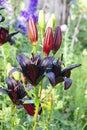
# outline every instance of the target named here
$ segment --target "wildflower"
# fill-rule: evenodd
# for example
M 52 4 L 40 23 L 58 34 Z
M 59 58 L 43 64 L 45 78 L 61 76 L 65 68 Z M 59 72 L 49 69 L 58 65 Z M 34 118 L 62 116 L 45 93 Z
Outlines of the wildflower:
M 61 28 L 58 26 L 56 29 L 54 36 L 53 47 L 52 49 L 54 54 L 55 54 L 60 47 L 61 46 L 62 38 Z
M 14 44 L 14 39 L 13 41 L 12 36 L 16 35 L 18 32 L 19 31 L 15 32 L 9 34 L 9 30 L 5 29 L 7 28 L 1 27 L 0 28 L 0 46 L 7 42 L 9 42 L 11 45 Z
M 3 6 L 4 5 L 6 1 L 4 0 L 0 0 L 0 6 Z
M 38 18 L 36 14 L 38 2 L 38 0 L 30 0 L 27 12 L 26 10 L 21 11 L 21 16 L 23 16 L 27 21 L 32 17 L 35 23 L 37 22 Z
M 38 85 L 39 82 L 43 79 L 44 75 L 44 73 L 48 64 L 53 61 L 53 58 L 52 57 L 48 57 L 41 60 L 40 55 L 39 55 L 34 56 L 33 54 L 31 59 L 22 54 L 17 56 L 17 61 L 18 61 L 20 65 L 22 70 L 21 70 L 24 75 L 30 83 L 34 86 Z
M 47 28 L 44 38 L 43 49 L 43 51 L 45 56 L 48 56 L 51 50 L 52 50 L 53 44 L 53 37 L 52 28 L 50 27 Z
M 63 63 L 60 61 L 55 62 L 55 61 L 51 64 L 50 65 L 48 68 L 47 74 L 46 75 L 48 78 L 52 86 L 54 86 L 61 82 L 64 82 L 64 88 L 65 90 L 69 88 L 71 86 L 72 82 L 71 78 L 70 80 L 71 70 L 73 69 L 80 66 L 82 64 L 75 64 L 68 67 L 64 69 L 61 68 L 63 67 L 61 67 Z
M 34 22 L 33 18 L 30 18 L 28 22 L 28 32 L 29 38 L 33 45 L 34 45 L 38 44 L 36 43 L 38 39 L 38 34 L 35 22 Z
M 29 115 L 33 116 L 35 112 L 35 107 L 34 103 L 26 103 L 27 100 L 32 100 L 32 99 L 28 97 L 29 98 L 25 97 L 27 98 L 24 97 L 28 95 L 27 94 L 25 90 L 24 89 L 22 82 L 20 82 L 16 80 L 13 78 L 8 77 L 6 80 L 6 81 L 8 88 L 9 89 L 6 89 L 0 88 L 0 92 L 3 93 L 7 94 L 10 98 L 12 100 L 13 104 L 17 106 L 22 105 L 28 113 Z M 38 114 L 41 114 L 42 110 L 42 108 L 40 105 L 39 109 Z M 30 86 L 29 88 L 27 85 L 27 87 L 29 90 L 33 88 Z

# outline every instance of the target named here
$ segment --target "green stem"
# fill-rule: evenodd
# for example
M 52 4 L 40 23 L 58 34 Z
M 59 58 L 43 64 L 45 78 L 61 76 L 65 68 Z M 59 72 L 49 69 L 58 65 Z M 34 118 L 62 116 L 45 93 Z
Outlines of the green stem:
M 39 30 L 41 31 L 41 39 L 43 45 L 43 29 Z
M 11 111 L 11 125 L 10 129 L 14 128 L 14 115 L 16 110 L 16 106 L 12 106 Z
M 39 92 L 38 97 L 40 98 L 41 97 L 42 87 L 42 80 L 39 88 Z
M 38 113 L 39 107 L 39 103 L 37 103 L 36 106 L 34 118 L 34 125 L 33 130 L 36 130 L 38 122 Z
M 48 122 L 50 120 L 51 116 L 52 109 L 53 105 L 53 88 L 51 86 L 51 90 L 50 99 L 50 107 L 48 113 Z
M 36 45 L 33 45 L 33 53 L 36 54 L 37 53 L 37 49 Z
M 33 130 L 36 130 L 38 122 L 38 113 L 39 107 L 38 94 L 36 90 L 38 88 L 34 87 L 35 97 L 35 108 L 34 121 L 34 125 Z

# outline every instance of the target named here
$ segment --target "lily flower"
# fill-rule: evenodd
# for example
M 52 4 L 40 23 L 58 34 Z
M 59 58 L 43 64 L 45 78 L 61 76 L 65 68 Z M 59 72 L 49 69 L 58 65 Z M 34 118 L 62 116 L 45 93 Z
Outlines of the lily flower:
M 6 81 L 8 88 L 9 89 L 6 89 L 0 88 L 0 92 L 8 95 L 12 101 L 15 106 L 17 106 L 22 105 L 28 113 L 29 115 L 33 116 L 35 112 L 35 107 L 34 103 L 26 103 L 27 100 L 32 100 L 32 99 L 28 97 L 29 98 L 25 98 L 26 95 L 27 97 L 27 94 L 25 90 L 24 89 L 22 82 L 17 81 L 13 78 L 8 77 L 6 80 Z M 41 114 L 42 110 L 42 109 L 41 105 L 38 111 L 38 114 Z M 29 90 L 33 88 L 30 87 L 30 89 L 27 85 L 27 87 Z
M 13 104 L 17 106 L 17 105 L 21 105 L 22 103 L 21 99 L 23 99 L 26 95 L 26 93 L 23 87 L 22 83 L 17 81 L 13 78 L 8 77 L 6 80 L 6 81 L 8 88 L 9 89 L 4 89 L 0 88 L 0 92 L 5 93 L 9 96 L 13 103 Z
M 9 42 L 11 45 L 14 44 L 15 41 L 14 40 L 13 38 L 12 40 L 12 36 L 16 35 L 18 32 L 19 31 L 15 32 L 9 34 L 9 30 L 5 29 L 7 28 L 1 27 L 0 28 L 0 46 L 7 42 Z
M 36 55 L 35 57 L 32 53 L 32 58 L 31 59 L 22 54 L 21 54 L 17 56 L 17 60 L 19 63 L 21 67 L 21 71 L 23 74 L 32 85 L 34 86 L 38 85 L 41 80 L 43 79 L 45 71 L 46 71 L 46 67 L 47 67 L 49 63 L 53 61 L 53 57 L 49 57 L 42 59 L 41 60 L 40 55 Z
M 62 64 L 64 64 L 60 61 L 55 62 L 55 61 L 51 64 L 50 65 L 48 68 L 46 75 L 48 78 L 52 86 L 54 86 L 61 82 L 64 82 L 64 88 L 65 90 L 69 88 L 71 86 L 72 82 L 71 78 L 70 80 L 71 70 L 80 66 L 82 64 L 74 64 L 65 68 L 66 69 L 62 69 Z

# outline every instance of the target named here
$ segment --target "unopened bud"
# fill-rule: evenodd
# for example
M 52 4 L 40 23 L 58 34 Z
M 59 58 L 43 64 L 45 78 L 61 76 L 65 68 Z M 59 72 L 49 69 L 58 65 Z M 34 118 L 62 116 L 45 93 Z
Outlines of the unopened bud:
M 60 47 L 62 42 L 62 35 L 61 28 L 58 26 L 56 29 L 54 36 L 53 47 L 52 49 L 54 54 L 55 54 Z
M 52 14 L 51 17 L 48 22 L 46 28 L 51 27 L 53 29 L 55 27 L 56 19 L 55 14 Z
M 38 38 L 38 34 L 35 22 L 34 22 L 33 18 L 30 18 L 28 22 L 28 34 L 29 38 L 33 45 L 36 45 L 37 43 Z
M 50 51 L 52 50 L 53 41 L 53 37 L 52 28 L 50 27 L 47 28 L 44 38 L 43 49 L 43 51 L 45 56 L 48 56 Z
M 40 28 L 40 29 L 44 29 L 45 23 L 45 18 L 44 11 L 42 10 L 40 10 L 39 15 L 38 21 Z

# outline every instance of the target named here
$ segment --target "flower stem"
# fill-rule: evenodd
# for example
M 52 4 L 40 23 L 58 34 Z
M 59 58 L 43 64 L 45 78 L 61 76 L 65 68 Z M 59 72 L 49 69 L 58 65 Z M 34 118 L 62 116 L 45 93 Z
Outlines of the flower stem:
M 34 121 L 34 125 L 33 130 L 36 130 L 38 121 L 38 113 L 39 107 L 38 94 L 36 90 L 36 87 L 34 87 L 35 97 L 35 108 Z
M 49 103 L 50 107 L 49 105 L 48 116 L 48 122 L 50 120 L 51 116 L 52 109 L 53 105 L 53 99 L 54 91 L 52 87 L 51 86 L 51 90 L 50 99 L 50 105 Z
M 36 54 L 37 50 L 37 49 L 36 45 L 33 45 L 33 53 Z
M 34 125 L 33 130 L 36 130 L 38 121 L 38 115 L 39 103 L 38 104 L 37 102 L 36 107 L 34 118 Z
M 41 97 L 42 87 L 42 80 L 39 88 L 38 98 L 39 97 L 40 98 Z

